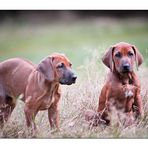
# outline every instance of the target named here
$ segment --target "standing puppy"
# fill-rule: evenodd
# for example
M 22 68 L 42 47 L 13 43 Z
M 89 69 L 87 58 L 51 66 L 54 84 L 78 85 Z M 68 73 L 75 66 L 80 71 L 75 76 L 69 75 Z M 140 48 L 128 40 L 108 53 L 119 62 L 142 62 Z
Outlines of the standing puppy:
M 108 74 L 106 82 L 104 86 L 101 91 L 101 93 L 99 99 L 98 112 L 101 113 L 101 118 L 106 121 L 106 124 L 110 124 L 110 117 L 111 107 L 113 106 L 118 110 L 125 112 L 128 115 L 135 113 L 136 117 L 140 116 L 143 114 L 143 110 L 142 101 L 140 94 L 140 82 L 137 76 L 133 70 L 134 66 L 134 63 L 136 63 L 137 68 L 142 64 L 143 60 L 142 56 L 141 55 L 136 47 L 130 44 L 122 42 L 121 42 L 117 44 L 109 48 L 109 49 L 104 56 L 102 60 L 103 62 L 110 70 L 109 74 Z
M 60 88 L 60 84 L 70 85 L 75 82 L 77 77 L 74 73 L 71 68 L 72 65 L 68 59 L 62 54 L 54 53 L 41 61 L 39 65 L 34 65 L 29 61 L 19 58 L 10 59 L 0 63 L 0 122 L 2 126 L 6 120 L 7 121 L 12 112 L 16 105 L 16 99 L 19 95 L 25 103 L 25 107 L 24 109 L 26 120 L 27 126 L 35 128 L 35 124 L 34 122 L 36 114 L 41 110 L 48 110 L 48 116 L 51 127 L 55 127 L 59 128 L 59 122 L 58 103 L 61 95 Z

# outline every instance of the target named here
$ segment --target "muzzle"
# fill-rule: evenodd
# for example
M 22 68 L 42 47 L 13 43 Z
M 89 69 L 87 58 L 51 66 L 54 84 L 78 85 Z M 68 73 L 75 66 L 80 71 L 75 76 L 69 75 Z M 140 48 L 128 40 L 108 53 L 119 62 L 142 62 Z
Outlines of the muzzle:
M 66 74 L 63 78 L 60 79 L 60 84 L 66 85 L 70 85 L 75 83 L 77 78 L 77 76 L 73 73 L 68 73 L 70 74 Z

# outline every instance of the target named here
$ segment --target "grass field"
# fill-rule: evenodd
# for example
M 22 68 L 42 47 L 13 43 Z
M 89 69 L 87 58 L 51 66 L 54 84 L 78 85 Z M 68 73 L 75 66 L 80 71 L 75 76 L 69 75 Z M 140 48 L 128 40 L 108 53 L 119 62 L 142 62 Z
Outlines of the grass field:
M 41 59 L 53 52 L 58 52 L 65 53 L 69 58 L 73 64 L 73 67 L 78 76 L 77 82 L 75 85 L 67 86 L 62 86 L 62 98 L 60 102 L 60 131 L 50 130 L 47 116 L 47 112 L 39 112 L 36 118 L 36 122 L 38 130 L 36 137 L 39 138 L 148 138 L 148 88 L 147 83 L 148 85 L 148 22 L 142 19 L 124 20 L 118 20 L 110 18 L 91 20 L 81 22 L 67 23 L 69 24 L 64 23 L 44 24 L 40 25 L 20 23 L 18 24 L 6 24 L 0 25 L 0 61 L 13 57 L 24 57 L 31 60 L 35 63 L 39 63 Z M 98 96 L 103 85 L 106 73 L 108 69 L 101 63 L 101 58 L 107 48 L 120 41 L 124 41 L 136 45 L 144 57 L 144 63 L 137 72 L 142 83 L 142 91 L 141 93 L 144 105 L 144 118 L 139 121 L 138 124 L 127 127 L 122 126 L 119 122 L 114 116 L 113 123 L 110 127 L 105 127 L 101 126 L 90 129 L 87 122 L 84 119 L 84 113 L 86 109 L 91 109 L 96 110 L 98 103 Z M 0 137 L 15 138 L 31 138 L 26 132 L 25 119 L 23 111 L 24 102 L 18 101 L 17 105 L 9 121 L 0 132 Z

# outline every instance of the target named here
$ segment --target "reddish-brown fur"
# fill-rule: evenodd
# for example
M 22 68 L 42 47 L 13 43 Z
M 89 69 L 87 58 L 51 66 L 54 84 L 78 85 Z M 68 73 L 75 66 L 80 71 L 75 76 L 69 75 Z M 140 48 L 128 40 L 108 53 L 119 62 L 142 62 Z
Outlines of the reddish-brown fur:
M 71 64 L 69 60 L 62 54 L 55 53 L 42 60 L 39 65 L 35 65 L 33 64 L 29 61 L 19 58 L 10 59 L 0 63 L 0 112 L 1 110 L 0 119 L 1 125 L 3 125 L 5 121 L 7 121 L 13 110 L 16 105 L 16 99 L 19 95 L 24 102 L 25 102 L 25 106 L 24 110 L 26 119 L 27 126 L 35 128 L 35 122 L 34 124 L 35 117 L 39 110 L 48 110 L 48 114 L 49 120 L 51 127 L 55 127 L 59 128 L 59 118 L 58 103 L 61 95 L 60 86 L 60 81 L 63 81 L 64 74 L 63 73 L 68 71 L 68 74 L 73 76 L 74 74 L 71 69 Z M 65 84 L 68 83 L 68 82 L 66 75 L 64 81 L 66 80 Z M 61 66 L 61 63 L 65 65 L 63 70 Z M 71 81 L 68 85 L 72 84 L 74 81 L 71 83 Z
M 107 51 L 102 60 L 103 62 L 110 70 L 109 74 L 107 75 L 107 79 L 101 91 L 101 93 L 99 99 L 98 109 L 97 111 L 102 114 L 101 118 L 106 121 L 106 124 L 110 124 L 111 116 L 110 118 L 111 108 L 114 106 L 116 109 L 126 113 L 127 115 L 135 113 L 135 116 L 142 116 L 143 112 L 142 100 L 140 94 L 140 82 L 137 76 L 133 70 L 134 64 L 135 62 L 137 66 L 137 67 L 142 64 L 143 60 L 142 56 L 141 55 L 136 47 L 127 43 L 121 42 L 113 46 Z M 123 72 L 123 65 L 124 65 L 126 64 L 130 65 L 129 72 Z M 136 109 L 134 109 L 134 106 L 136 106 Z

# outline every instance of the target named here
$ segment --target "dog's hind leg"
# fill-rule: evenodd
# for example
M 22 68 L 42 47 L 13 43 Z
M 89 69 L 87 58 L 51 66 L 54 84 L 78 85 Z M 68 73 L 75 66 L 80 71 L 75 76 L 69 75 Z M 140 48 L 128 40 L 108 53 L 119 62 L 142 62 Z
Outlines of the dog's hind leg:
M 16 104 L 17 103 L 13 102 L 13 98 L 9 96 L 6 96 L 5 99 L 1 98 L 6 101 L 3 102 L 3 104 L 1 104 L 0 111 L 0 124 L 2 128 L 4 125 L 4 123 L 6 123 L 11 115 L 12 112 L 16 105 Z
M 2 128 L 4 124 L 4 116 L 3 111 L 6 101 L 5 97 L 6 99 L 5 94 L 5 93 L 2 85 L 0 83 L 0 127 Z
M 6 111 L 8 115 L 6 115 L 6 119 L 7 121 L 10 116 L 11 116 L 12 112 L 14 109 L 16 105 L 16 99 L 9 96 L 6 96 L 6 105 L 7 103 Z
M 6 95 L 4 89 L 1 83 L 0 85 L 0 107 L 4 105 L 2 104 L 5 104 L 6 99 L 5 101 Z

